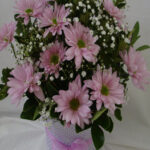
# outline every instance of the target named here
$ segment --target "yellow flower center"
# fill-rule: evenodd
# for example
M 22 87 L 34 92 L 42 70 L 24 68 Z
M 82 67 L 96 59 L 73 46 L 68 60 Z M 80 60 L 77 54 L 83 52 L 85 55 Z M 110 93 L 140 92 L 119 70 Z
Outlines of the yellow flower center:
M 30 9 L 26 9 L 25 12 L 29 15 L 31 15 L 33 12 L 33 10 L 29 8 Z
M 52 55 L 50 59 L 50 64 L 52 64 L 57 65 L 59 62 L 59 57 L 56 53 L 55 55 Z
M 74 111 L 77 111 L 80 105 L 80 103 L 78 99 L 77 98 L 73 98 L 70 102 L 69 104 L 71 109 Z
M 55 18 L 53 18 L 52 21 L 54 25 L 57 25 L 57 19 Z
M 109 90 L 107 86 L 103 85 L 100 92 L 103 94 L 101 95 L 108 96 L 109 94 Z
M 6 38 L 2 39 L 6 42 L 10 41 Z
M 78 40 L 78 43 L 77 44 L 79 48 L 85 48 L 86 46 L 85 42 L 82 40 Z

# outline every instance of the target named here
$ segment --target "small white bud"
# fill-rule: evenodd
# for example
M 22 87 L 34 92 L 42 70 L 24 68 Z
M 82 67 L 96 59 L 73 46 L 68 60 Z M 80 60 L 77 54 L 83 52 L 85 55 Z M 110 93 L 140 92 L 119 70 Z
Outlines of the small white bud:
M 73 20 L 76 22 L 79 22 L 79 18 L 77 17 L 76 16 Z
M 129 44 L 130 42 L 131 41 L 127 38 L 125 38 L 125 42 Z
M 61 78 L 62 82 L 64 79 L 64 77 L 62 75 Z
M 77 4 L 80 4 L 78 5 L 82 7 L 83 5 L 83 3 L 81 1 Z
M 84 77 L 88 74 L 84 71 L 81 72 L 82 77 Z
M 111 45 L 111 48 L 114 48 L 115 46 L 115 44 L 113 42 Z
M 36 83 L 39 85 L 41 85 L 41 81 L 40 80 Z
M 70 78 L 73 78 L 73 73 L 71 73 L 70 76 Z
M 47 103 L 49 102 L 49 98 L 47 97 L 45 100 L 46 104 Z
M 101 32 L 102 35 L 106 35 L 106 32 L 104 31 Z
M 52 75 L 50 78 L 51 81 L 54 81 L 54 77 Z
M 47 49 L 44 47 L 42 47 L 42 51 L 45 51 Z
M 43 46 L 43 43 L 40 43 L 40 46 Z

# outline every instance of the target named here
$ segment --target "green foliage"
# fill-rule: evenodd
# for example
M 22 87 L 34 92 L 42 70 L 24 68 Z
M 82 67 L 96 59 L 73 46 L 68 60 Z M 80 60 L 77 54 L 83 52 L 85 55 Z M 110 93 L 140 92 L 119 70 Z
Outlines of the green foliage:
M 93 124 L 91 129 L 91 133 L 94 145 L 95 145 L 96 150 L 99 150 L 104 144 L 104 140 L 105 140 L 103 131 L 102 130 L 97 124 Z
M 98 118 L 95 122 L 98 126 L 99 125 L 105 130 L 109 132 L 112 132 L 113 128 L 113 122 L 111 118 L 106 114 L 108 113 L 106 113 L 104 114 Z
M 96 112 L 93 118 L 92 117 L 92 121 L 94 121 L 98 119 L 107 109 L 105 108 L 101 109 L 100 111 Z
M 1 81 L 6 84 L 8 82 L 8 78 L 11 77 L 10 73 L 12 70 L 13 69 L 6 68 L 2 70 L 2 76 Z
M 9 95 L 7 93 L 8 89 L 7 85 L 0 84 L 0 100 L 6 99 L 5 98 Z
M 58 106 L 55 104 L 51 106 L 50 113 L 50 117 L 53 119 L 58 119 L 60 114 L 60 113 L 55 112 L 55 108 Z
M 89 21 L 90 14 L 88 12 L 85 14 L 81 14 L 80 17 L 80 22 L 86 26 L 88 25 Z
M 29 99 L 25 102 L 23 109 L 23 112 L 22 112 L 20 117 L 23 119 L 34 120 L 38 119 L 40 116 L 39 112 L 41 111 L 39 103 L 35 96 L 33 94 L 29 94 L 29 92 L 27 95 Z
M 144 45 L 142 46 L 138 48 L 137 47 L 137 51 L 142 51 L 148 49 L 150 49 L 150 46 L 148 45 Z
M 121 110 L 120 109 L 116 109 L 115 112 L 115 116 L 119 121 L 123 121 L 122 120 Z
M 140 38 L 139 32 L 140 30 L 140 26 L 139 22 L 136 22 L 136 23 L 133 28 L 132 32 L 131 45 L 134 45 L 136 41 Z
M 119 8 L 122 9 L 120 8 L 125 8 L 126 4 L 127 4 L 126 1 L 127 0 L 113 0 L 114 4 Z
M 77 125 L 75 127 L 76 133 L 79 133 L 88 129 L 91 127 L 91 123 L 90 125 L 85 125 L 85 127 L 83 129 Z
M 16 17 L 19 15 L 15 15 L 15 19 L 17 23 L 17 26 L 16 33 L 15 37 L 14 37 L 17 42 L 18 44 L 19 42 L 19 46 L 22 45 L 18 48 L 21 50 L 19 54 L 23 54 L 23 59 L 25 59 L 27 57 L 31 57 L 32 60 L 37 61 L 39 61 L 38 60 L 40 56 L 41 51 L 42 53 L 42 46 L 41 48 L 40 43 L 43 43 L 44 46 L 49 44 L 51 42 L 55 40 L 55 36 L 52 36 L 52 34 L 48 34 L 46 38 L 43 38 L 44 30 L 45 29 L 40 29 L 39 31 L 39 27 L 37 25 L 37 19 L 35 19 L 33 23 L 30 18 L 28 25 L 26 25 L 24 24 L 24 20 L 25 19 L 21 18 Z M 37 35 L 41 37 L 39 38 L 37 38 Z M 29 50 L 29 47 L 31 47 L 31 50 Z M 32 45 L 32 46 L 29 45 L 33 44 Z
M 0 100 L 6 99 L 5 98 L 9 95 L 7 93 L 9 88 L 8 88 L 7 84 L 9 76 L 10 77 L 11 77 L 10 73 L 12 69 L 6 68 L 2 70 L 2 75 L 1 80 L 3 83 L 4 84 L 0 84 Z
M 128 49 L 129 47 L 130 46 L 126 43 L 124 42 L 126 41 L 122 40 L 119 42 L 118 49 L 119 51 L 123 51 Z
M 56 88 L 58 88 L 55 83 L 48 80 L 48 81 L 42 83 L 42 85 L 45 89 L 46 95 L 49 97 L 53 97 L 53 96 L 58 94 L 58 89 Z

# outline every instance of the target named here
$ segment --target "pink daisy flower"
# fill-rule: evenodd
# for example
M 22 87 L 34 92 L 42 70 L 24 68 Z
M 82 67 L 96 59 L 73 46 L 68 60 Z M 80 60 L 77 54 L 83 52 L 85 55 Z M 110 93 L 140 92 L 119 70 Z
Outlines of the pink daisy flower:
M 20 0 L 16 2 L 16 7 L 14 7 L 18 10 L 15 12 L 19 14 L 18 18 L 19 17 L 24 18 L 24 24 L 27 25 L 29 21 L 29 18 L 32 17 L 39 18 L 42 14 L 45 8 L 46 4 L 46 0 Z
M 4 49 L 4 48 L 8 46 L 8 44 L 10 44 L 13 40 L 14 33 L 16 29 L 16 23 L 12 22 L 13 23 L 6 24 L 1 28 L 0 29 L 0 51 Z
M 122 20 L 124 17 L 123 13 L 118 7 L 114 6 L 113 2 L 111 1 L 113 0 L 104 0 L 103 4 L 105 9 L 112 17 L 116 18 L 120 26 L 122 22 Z
M 140 52 L 136 51 L 135 51 L 133 47 L 130 47 L 129 52 L 125 51 L 122 53 L 120 53 L 121 56 L 124 62 L 127 67 L 128 72 L 132 78 L 133 83 L 137 88 L 144 89 L 144 85 L 147 84 L 149 84 L 148 80 L 150 77 L 150 72 L 147 70 L 146 63 L 143 57 L 142 57 Z
M 92 36 L 92 34 L 90 32 L 89 28 L 87 28 L 82 25 L 78 22 L 76 22 L 75 21 L 74 26 L 70 25 L 70 28 L 66 28 L 64 31 L 66 39 L 66 43 L 71 47 L 67 50 L 66 55 L 66 59 L 68 60 L 72 60 L 75 56 L 75 60 L 76 68 L 79 69 L 81 65 L 83 57 L 88 61 L 91 62 L 95 63 L 97 61 L 96 57 L 100 49 L 100 47 L 94 43 L 97 41 L 97 38 Z
M 119 83 L 120 79 L 119 77 L 118 79 L 116 72 L 114 73 L 112 73 L 112 69 L 108 69 L 110 70 L 105 70 L 102 72 L 103 71 L 98 71 L 93 75 L 92 80 L 86 80 L 85 82 L 85 86 L 93 90 L 91 93 L 91 100 L 96 100 L 97 104 L 97 110 L 100 110 L 102 105 L 103 103 L 105 107 L 105 108 L 109 109 L 111 113 L 114 113 L 116 106 L 115 108 L 115 104 L 123 104 L 124 102 L 124 86 Z
M 62 43 L 59 43 L 58 41 L 56 42 L 47 50 L 42 53 L 41 54 L 40 60 L 41 62 L 41 68 L 45 68 L 44 69 L 47 74 L 52 74 L 54 73 L 57 78 L 59 74 L 60 64 L 64 61 L 65 49 Z
M 44 99 L 44 95 L 41 88 L 37 85 L 37 83 L 40 79 L 41 77 L 41 73 L 34 73 L 33 66 L 31 64 L 27 63 L 26 63 L 22 65 L 18 65 L 11 73 L 11 75 L 14 77 L 9 78 L 9 80 L 7 84 L 9 88 L 8 93 L 11 98 L 13 103 L 15 103 L 19 104 L 20 101 L 23 96 L 23 94 L 27 92 L 29 90 L 30 93 L 34 93 L 39 99 L 43 101 Z
M 81 81 L 80 76 L 76 76 L 78 77 L 73 82 L 69 84 L 69 88 L 67 91 L 61 90 L 59 91 L 59 95 L 53 96 L 53 99 L 57 104 L 58 105 L 55 111 L 57 112 L 61 112 L 60 118 L 61 116 L 62 120 L 65 120 L 67 124 L 70 123 L 74 125 L 76 124 L 80 126 L 82 129 L 84 126 L 84 124 L 88 124 L 90 123 L 89 120 L 91 117 L 91 112 L 90 107 L 92 103 L 89 99 L 89 97 L 88 90 L 84 87 L 81 86 Z
M 62 30 L 64 30 L 65 26 L 69 24 L 69 23 L 66 19 L 69 14 L 69 9 L 65 9 L 65 8 L 64 4 L 63 6 L 57 5 L 57 3 L 55 3 L 54 7 L 49 7 L 45 9 L 41 18 L 40 17 L 41 22 L 40 27 L 48 27 L 48 30 L 47 28 L 44 34 L 44 37 L 46 37 L 50 31 L 53 35 L 56 35 L 56 33 L 60 35 L 62 34 Z

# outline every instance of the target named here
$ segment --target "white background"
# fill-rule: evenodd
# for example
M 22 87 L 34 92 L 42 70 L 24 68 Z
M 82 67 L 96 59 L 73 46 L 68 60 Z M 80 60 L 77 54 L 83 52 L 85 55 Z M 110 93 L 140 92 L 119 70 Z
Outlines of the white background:
M 123 120 L 121 123 L 115 120 L 115 124 L 114 131 L 110 134 L 106 133 L 106 142 L 103 150 L 150 150 L 150 86 L 148 86 L 146 91 L 144 92 L 137 89 L 129 82 L 129 100 L 127 105 L 123 109 L 122 116 L 123 114 Z M 19 119 L 19 115 L 22 109 L 22 104 L 18 107 L 11 104 L 10 99 L 6 99 L 0 103 L 0 150 L 46 150 L 46 139 L 44 129 L 44 124 L 37 122 L 32 122 L 24 120 Z M 143 44 L 150 44 L 150 0 L 128 0 L 129 7 L 127 13 L 127 19 L 131 28 L 138 19 L 141 25 L 141 31 L 140 33 L 142 37 L 136 45 L 136 47 L 140 46 Z M 13 20 L 13 14 L 14 10 L 13 8 L 14 4 L 14 0 L 0 0 L 0 26 Z M 0 73 L 3 67 L 14 67 L 14 60 L 11 56 L 9 50 L 5 49 L 7 50 L 0 52 Z M 150 71 L 150 50 L 146 50 L 143 54 L 146 60 L 149 69 Z

